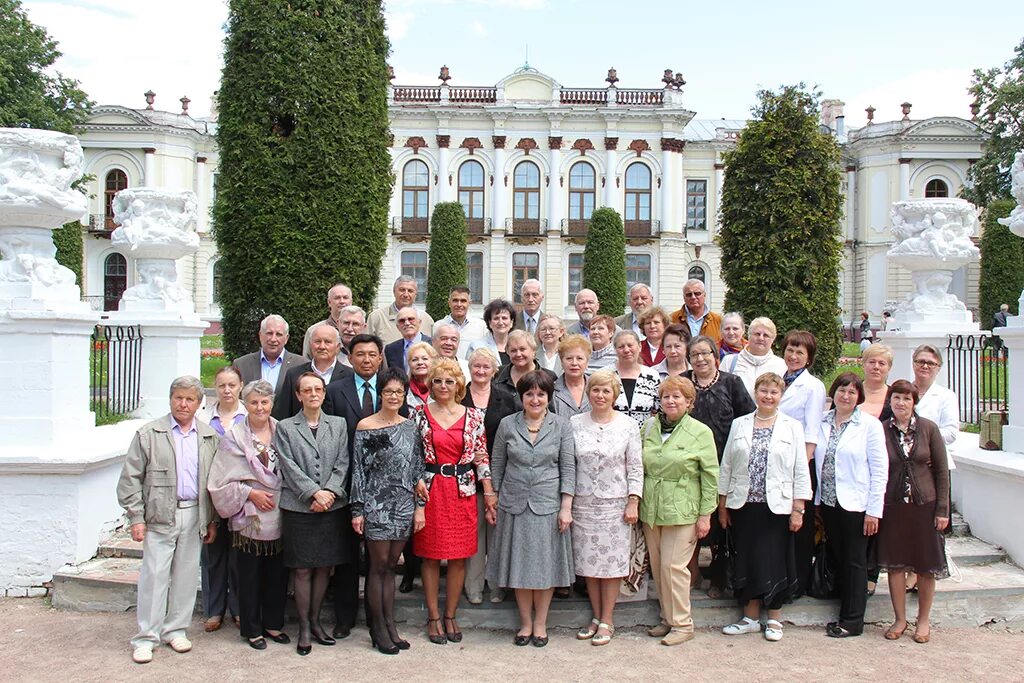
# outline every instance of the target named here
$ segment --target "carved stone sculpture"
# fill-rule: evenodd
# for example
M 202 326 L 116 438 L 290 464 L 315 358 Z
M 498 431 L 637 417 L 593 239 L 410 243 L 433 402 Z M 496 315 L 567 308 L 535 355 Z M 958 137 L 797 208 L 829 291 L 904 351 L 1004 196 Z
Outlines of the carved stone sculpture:
M 979 259 L 980 253 L 970 238 L 975 234 L 977 215 L 973 205 L 962 199 L 925 199 L 896 202 L 892 210 L 892 231 L 897 241 L 888 253 L 889 259 L 910 271 L 915 291 L 898 305 L 895 316 L 901 323 L 918 320 L 941 319 L 970 322 L 970 315 L 962 301 L 948 291 L 954 272 L 966 264 Z
M 136 261 L 139 283 L 123 292 L 121 310 L 172 311 L 194 315 L 194 305 L 189 292 L 179 285 L 175 261 L 198 250 L 199 238 L 195 231 L 197 200 L 192 191 L 169 191 L 142 187 L 123 190 L 116 195 L 113 202 L 115 221 L 121 224 L 111 235 L 111 244 L 127 257 L 132 257 Z
M 73 272 L 57 263 L 51 230 L 65 223 L 82 217 L 87 211 L 87 197 L 70 186 L 82 175 L 83 152 L 78 140 L 71 135 L 45 130 L 0 128 L 0 256 L 0 283 L 25 283 L 31 286 L 30 298 L 60 298 L 78 301 L 78 293 Z

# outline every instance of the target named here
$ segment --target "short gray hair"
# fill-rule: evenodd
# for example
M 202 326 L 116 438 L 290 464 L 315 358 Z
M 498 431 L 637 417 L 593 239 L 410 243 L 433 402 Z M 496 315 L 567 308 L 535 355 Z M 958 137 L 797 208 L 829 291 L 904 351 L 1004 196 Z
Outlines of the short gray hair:
M 628 295 L 631 296 L 634 291 L 640 288 L 646 289 L 648 293 L 653 297 L 653 293 L 650 287 L 646 284 L 642 282 L 638 282 L 628 289 Z
M 200 400 L 204 397 L 204 387 L 202 383 L 198 378 L 188 375 L 177 377 L 173 380 L 170 386 L 169 397 L 173 397 L 173 395 L 176 391 L 189 390 L 194 391 Z
M 277 314 L 270 314 L 263 319 L 260 324 L 260 333 L 265 332 L 268 325 L 272 323 L 283 325 L 286 336 L 289 332 L 289 325 L 283 317 Z
M 365 322 L 366 316 L 365 310 L 358 306 L 353 304 L 342 308 L 339 314 L 341 316 L 355 314 L 357 313 L 361 315 Z
M 738 320 L 741 328 L 745 328 L 745 322 L 742 313 L 735 311 L 724 314 L 722 318 L 722 324 L 724 325 L 727 320 L 734 319 Z
M 445 329 L 450 329 L 455 332 L 455 334 L 461 338 L 461 332 L 457 326 L 449 322 L 447 322 L 443 320 L 436 322 L 432 330 L 432 336 L 436 337 Z
M 337 328 L 330 324 L 325 322 L 321 322 L 313 327 L 310 333 L 311 340 L 316 333 L 319 328 L 325 327 L 329 329 L 334 332 L 336 339 L 337 343 L 341 344 L 342 340 L 340 332 Z
M 248 397 L 254 393 L 260 396 L 268 397 L 273 401 L 275 395 L 274 388 L 268 380 L 259 379 L 247 383 L 241 390 L 241 399 L 243 403 L 247 401 Z
M 414 285 L 418 288 L 418 284 L 415 278 L 409 275 L 404 274 L 395 279 L 393 286 L 393 289 L 397 287 L 399 284 L 406 283 L 410 283 Z
M 631 329 L 624 329 L 614 334 L 612 341 L 613 348 L 616 347 L 619 339 L 628 336 L 632 337 L 638 344 L 640 340 L 638 335 Z

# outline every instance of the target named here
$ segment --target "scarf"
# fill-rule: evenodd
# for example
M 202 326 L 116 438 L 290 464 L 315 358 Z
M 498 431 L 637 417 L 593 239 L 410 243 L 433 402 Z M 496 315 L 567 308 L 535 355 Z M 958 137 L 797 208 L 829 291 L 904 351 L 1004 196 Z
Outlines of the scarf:
M 248 490 L 253 488 L 274 494 L 275 501 L 279 500 L 282 480 L 280 472 L 269 460 L 278 458 L 273 448 L 258 443 L 246 420 L 230 427 L 220 441 L 217 454 L 211 466 L 208 488 L 218 514 L 227 519 L 230 530 L 243 537 L 256 541 L 274 541 L 280 538 L 280 508 L 276 505 L 270 511 L 261 511 L 248 498 Z M 268 460 L 268 465 L 264 465 L 261 457 L 264 453 Z M 273 421 L 271 425 L 272 435 L 276 425 Z
M 720 357 L 724 357 L 725 355 L 736 354 L 743 350 L 746 346 L 748 340 L 742 339 L 739 347 L 734 347 L 729 344 L 724 339 L 719 342 Z
M 786 387 L 788 387 L 803 373 L 806 368 L 802 368 L 792 373 L 786 372 L 783 377 L 784 382 Z
M 681 420 L 682 416 L 674 421 L 670 421 L 662 410 L 660 408 L 657 413 L 662 433 L 671 433 Z
M 429 387 L 426 383 L 414 378 L 410 378 L 410 382 L 409 387 L 413 394 L 425 404 L 429 401 Z
M 774 354 L 770 352 L 760 356 L 750 353 L 749 349 L 746 347 L 739 352 L 739 356 L 747 363 L 754 367 L 758 367 L 776 358 Z

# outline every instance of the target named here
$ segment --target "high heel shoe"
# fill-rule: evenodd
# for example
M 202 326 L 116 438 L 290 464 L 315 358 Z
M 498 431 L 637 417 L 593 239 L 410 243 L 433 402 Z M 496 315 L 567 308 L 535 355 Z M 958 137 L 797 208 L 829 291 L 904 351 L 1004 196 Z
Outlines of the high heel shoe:
M 302 656 L 308 655 L 311 651 L 311 645 L 309 642 L 309 635 L 308 626 L 304 630 L 300 624 L 299 632 L 297 639 L 296 650 L 299 655 Z M 303 640 L 307 641 L 306 645 L 302 644 Z
M 410 649 L 411 645 L 409 642 L 401 638 L 398 634 L 397 629 L 394 623 L 389 623 L 385 625 L 391 641 L 401 650 L 406 650 Z
M 440 619 L 428 619 L 427 624 L 427 630 L 428 638 L 433 644 L 444 645 L 448 642 L 447 636 L 444 632 L 437 634 L 430 634 L 430 624 L 434 623 L 438 623 L 438 629 L 441 630 Z
M 376 648 L 380 653 L 388 655 L 397 655 L 400 650 L 399 646 L 393 643 L 388 644 L 388 643 L 382 640 L 378 642 L 377 638 L 371 633 L 371 640 L 372 646 Z
M 326 632 L 320 627 L 319 632 L 311 627 L 311 636 L 314 641 L 323 646 L 332 646 L 336 644 L 336 640 L 332 637 L 326 634 Z
M 450 616 L 444 615 L 444 629 L 446 638 L 451 642 L 458 643 L 462 641 L 463 635 L 456 622 L 454 616 Z M 449 622 L 453 625 L 453 629 L 450 632 L 447 627 Z

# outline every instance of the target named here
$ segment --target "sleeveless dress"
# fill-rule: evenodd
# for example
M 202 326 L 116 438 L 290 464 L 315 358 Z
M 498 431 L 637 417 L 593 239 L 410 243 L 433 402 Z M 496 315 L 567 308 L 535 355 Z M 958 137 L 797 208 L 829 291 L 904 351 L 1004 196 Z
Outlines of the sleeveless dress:
M 414 535 L 414 552 L 419 557 L 429 559 L 462 559 L 471 557 L 477 553 L 477 527 L 478 521 L 476 496 L 460 497 L 456 478 L 435 473 L 431 484 L 430 497 L 425 509 L 425 528 Z M 465 414 L 446 431 L 432 416 L 428 406 L 423 410 L 432 430 L 437 465 L 455 464 L 460 460 L 463 450 L 465 422 Z

